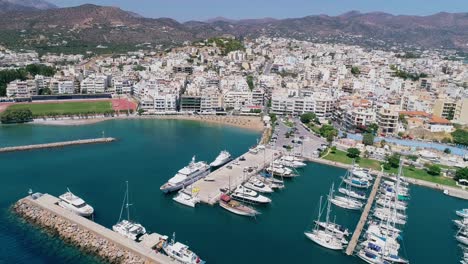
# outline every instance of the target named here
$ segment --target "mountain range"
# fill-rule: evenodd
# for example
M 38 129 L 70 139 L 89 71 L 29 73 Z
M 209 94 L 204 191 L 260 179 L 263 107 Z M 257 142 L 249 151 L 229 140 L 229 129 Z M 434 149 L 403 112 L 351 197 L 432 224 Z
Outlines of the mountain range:
M 83 44 L 87 47 L 98 45 L 111 46 L 115 45 L 132 46 L 143 43 L 175 45 L 185 41 L 189 41 L 227 34 L 245 37 L 267 36 L 292 38 L 325 42 L 339 42 L 373 47 L 436 48 L 455 49 L 468 52 L 468 13 L 439 13 L 427 16 L 394 15 L 380 12 L 364 13 L 353 11 L 338 16 L 314 15 L 299 18 L 279 19 L 270 18 L 233 20 L 220 17 L 204 21 L 190 21 L 182 23 L 169 18 L 145 18 L 134 13 L 125 11 L 119 8 L 87 4 L 75 7 L 59 8 L 42 0 L 0 0 L 0 42 L 8 46 L 15 45 L 33 48 L 39 47 L 64 46 L 76 47 Z

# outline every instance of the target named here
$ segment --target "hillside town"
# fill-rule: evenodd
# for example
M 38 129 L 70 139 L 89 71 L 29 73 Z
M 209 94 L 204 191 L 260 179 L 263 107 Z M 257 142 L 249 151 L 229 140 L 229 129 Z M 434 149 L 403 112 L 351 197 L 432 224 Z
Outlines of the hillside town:
M 266 106 L 270 107 L 270 112 L 279 115 L 299 115 L 312 111 L 321 121 L 331 120 L 349 131 L 362 130 L 372 124 L 377 124 L 381 135 L 411 134 L 412 130 L 422 128 L 431 132 L 452 132 L 455 124 L 468 125 L 468 66 L 461 61 L 447 61 L 436 52 L 424 52 L 414 58 L 405 58 L 404 54 L 365 49 L 354 46 L 319 44 L 289 39 L 262 38 L 246 41 L 234 50 L 228 50 L 235 39 L 226 38 L 216 42 L 203 42 L 191 43 L 164 53 L 130 52 L 124 55 L 102 56 L 85 59 L 83 55 L 63 55 L 47 54 L 40 57 L 34 52 L 15 52 L 4 49 L 1 54 L 3 70 L 40 62 L 56 69 L 54 76 L 35 75 L 23 80 L 13 80 L 7 84 L 5 96 L 1 101 L 17 101 L 34 100 L 37 95 L 110 94 L 114 96 L 127 95 L 137 100 L 141 109 L 147 114 L 167 114 L 179 112 L 210 114 L 230 112 L 241 113 L 258 113 Z

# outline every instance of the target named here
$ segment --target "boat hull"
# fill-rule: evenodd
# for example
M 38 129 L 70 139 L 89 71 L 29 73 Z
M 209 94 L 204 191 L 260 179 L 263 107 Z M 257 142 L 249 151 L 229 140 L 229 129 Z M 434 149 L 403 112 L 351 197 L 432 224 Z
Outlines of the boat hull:
M 168 193 L 172 192 L 177 191 L 192 184 L 197 181 L 206 177 L 210 172 L 209 170 L 206 171 L 196 176 L 188 179 L 183 182 L 174 185 L 168 184 L 166 184 L 160 187 L 160 190 L 164 193 Z

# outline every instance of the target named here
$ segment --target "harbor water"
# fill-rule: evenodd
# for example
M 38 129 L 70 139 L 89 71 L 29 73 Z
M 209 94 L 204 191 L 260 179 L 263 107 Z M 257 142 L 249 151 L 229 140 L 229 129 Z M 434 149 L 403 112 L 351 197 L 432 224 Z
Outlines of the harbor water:
M 310 164 L 300 171 L 301 176 L 292 180 L 286 180 L 286 188 L 271 195 L 272 205 L 258 207 L 262 214 L 253 219 L 234 215 L 216 206 L 199 205 L 195 208 L 188 208 L 174 202 L 171 197 L 160 192 L 159 187 L 190 161 L 194 154 L 198 160 L 212 161 L 224 148 L 237 157 L 258 141 L 260 133 L 237 128 L 187 121 L 165 120 L 118 120 L 83 126 L 48 126 L 26 125 L 0 126 L 0 147 L 92 138 L 103 136 L 116 137 L 117 141 L 109 144 L 74 146 L 64 148 L 0 154 L 0 163 L 2 179 L 0 198 L 0 263 L 100 263 L 97 259 L 82 253 L 49 234 L 22 222 L 10 213 L 9 208 L 15 201 L 26 195 L 29 188 L 39 192 L 46 192 L 57 196 L 65 192 L 67 187 L 83 198 L 95 208 L 95 221 L 109 228 L 118 220 L 126 179 L 130 185 L 131 217 L 145 226 L 147 230 L 169 235 L 175 232 L 177 240 L 187 244 L 208 263 L 337 263 L 364 263 L 357 258 L 322 248 L 306 238 L 302 232 L 313 227 L 312 223 L 317 214 L 320 195 L 325 196 L 333 181 L 337 186 L 345 170 L 318 164 Z M 468 206 L 466 201 L 448 197 L 436 191 L 411 185 L 411 200 L 408 210 L 408 221 L 403 234 L 405 256 L 413 263 L 459 263 L 461 253 L 454 238 L 456 232 L 451 220 L 456 218 L 454 210 Z M 336 214 L 336 222 L 353 230 L 359 218 L 359 213 L 333 207 L 332 220 Z

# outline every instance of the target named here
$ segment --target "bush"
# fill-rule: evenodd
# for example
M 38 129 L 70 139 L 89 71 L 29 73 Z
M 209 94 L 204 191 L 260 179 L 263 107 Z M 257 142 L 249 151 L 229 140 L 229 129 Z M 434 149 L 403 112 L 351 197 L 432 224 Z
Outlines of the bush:
M 453 141 L 454 143 L 464 145 L 468 145 L 468 131 L 460 129 L 458 129 L 452 133 Z
M 316 116 L 315 113 L 309 112 L 310 113 L 305 113 L 301 115 L 300 119 L 302 123 L 307 124 L 314 120 L 315 120 Z
M 449 154 L 451 153 L 451 150 L 449 148 L 445 148 L 444 151 L 444 153 Z
M 437 165 L 434 164 L 434 165 L 429 166 L 427 170 L 428 174 L 435 176 L 439 176 L 441 172 L 441 168 Z
M 354 158 L 358 158 L 359 157 L 361 153 L 359 149 L 355 148 L 348 148 L 347 152 L 347 156 L 354 159 Z
M 460 168 L 456 170 L 458 171 L 456 171 L 454 179 L 457 181 L 461 179 L 463 179 L 468 180 L 468 167 L 464 167 L 466 168 Z
M 399 166 L 400 159 L 400 155 L 399 155 L 395 153 L 387 157 L 385 165 L 386 164 L 388 164 L 388 169 L 384 167 L 387 170 L 391 168 L 398 168 Z
M 1 115 L 0 119 L 1 123 L 7 124 L 16 123 L 22 123 L 29 122 L 33 120 L 33 115 L 30 109 L 26 109 L 8 110 L 8 109 Z
M 363 135 L 362 143 L 365 145 L 373 145 L 374 143 L 374 135 L 370 133 L 367 133 Z

